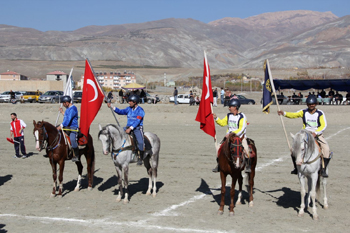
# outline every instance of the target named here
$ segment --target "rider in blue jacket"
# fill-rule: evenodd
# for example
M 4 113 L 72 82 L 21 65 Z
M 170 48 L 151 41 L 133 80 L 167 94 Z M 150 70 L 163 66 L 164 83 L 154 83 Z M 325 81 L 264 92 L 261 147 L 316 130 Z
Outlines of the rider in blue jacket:
M 116 107 L 113 108 L 115 112 L 119 115 L 127 115 L 127 123 L 126 127 L 124 127 L 125 132 L 129 135 L 131 131 L 133 131 L 137 141 L 137 146 L 139 151 L 139 155 L 137 163 L 137 165 L 142 165 L 142 161 L 144 158 L 144 144 L 143 125 L 143 121 L 145 114 L 145 113 L 142 107 L 138 106 L 139 100 L 140 100 L 139 96 L 135 95 L 131 95 L 128 99 L 129 107 L 128 107 L 124 109 L 119 109 Z M 107 104 L 110 109 L 111 105 L 112 104 L 108 103 Z
M 65 129 L 70 131 L 70 139 L 73 152 L 72 162 L 78 162 L 79 160 L 79 150 L 77 142 L 78 122 L 78 111 L 76 107 L 71 102 L 71 97 L 69 96 L 63 96 L 61 99 L 62 104 L 66 109 L 65 113 L 61 107 L 59 110 L 64 116 L 63 122 L 57 128 L 58 130 Z

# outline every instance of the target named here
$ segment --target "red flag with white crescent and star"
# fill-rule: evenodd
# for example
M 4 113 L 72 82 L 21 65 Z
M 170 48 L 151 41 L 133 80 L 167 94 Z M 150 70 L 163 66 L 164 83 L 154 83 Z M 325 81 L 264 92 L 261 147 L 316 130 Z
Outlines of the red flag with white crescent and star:
M 202 94 L 200 103 L 197 115 L 195 120 L 199 122 L 200 122 L 200 129 L 201 129 L 206 133 L 215 138 L 216 138 L 216 133 L 213 115 L 212 114 L 212 109 L 211 105 L 213 102 L 213 95 L 211 82 L 209 65 L 207 59 L 206 53 L 204 53 L 204 64 L 203 81 Z
M 89 130 L 91 124 L 98 112 L 102 104 L 105 97 L 104 93 L 95 77 L 90 64 L 88 60 L 86 60 L 84 77 L 84 81 L 82 93 L 81 107 L 80 116 L 80 130 L 83 135 L 88 136 Z

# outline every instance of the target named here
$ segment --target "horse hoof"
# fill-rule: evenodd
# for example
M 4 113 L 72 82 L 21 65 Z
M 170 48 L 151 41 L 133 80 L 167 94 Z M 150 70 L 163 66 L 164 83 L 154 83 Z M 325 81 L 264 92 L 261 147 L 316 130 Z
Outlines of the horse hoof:
M 319 219 L 317 215 L 315 215 L 314 217 L 313 215 L 313 220 L 318 220 Z
M 121 198 L 117 198 L 116 201 L 116 202 L 120 202 L 121 200 Z
M 223 215 L 223 211 L 221 211 L 219 210 L 217 214 L 219 215 Z
M 300 213 L 299 212 L 298 217 L 303 217 L 304 213 Z
M 153 195 L 153 198 L 155 198 L 157 194 L 155 193 L 153 193 L 152 197 Z
M 328 205 L 323 205 L 325 206 L 322 208 L 327 209 L 330 207 Z
M 146 195 L 151 195 L 151 192 L 147 191 Z
M 124 201 L 124 204 L 128 204 L 129 202 L 129 200 L 128 199 L 124 199 L 123 203 Z
M 234 216 L 234 212 L 230 212 L 229 215 L 230 216 Z
M 92 191 L 93 188 L 92 187 L 88 187 L 88 191 Z
M 241 205 L 242 203 L 237 201 L 236 204 L 237 205 Z
M 62 194 L 56 196 L 59 198 L 62 198 Z
M 253 207 L 254 205 L 252 200 L 251 203 L 250 201 L 248 206 L 250 207 Z
M 51 193 L 50 196 L 50 198 L 52 198 L 56 196 L 55 194 Z
M 76 192 L 80 191 L 80 189 L 81 188 L 77 187 L 73 190 Z

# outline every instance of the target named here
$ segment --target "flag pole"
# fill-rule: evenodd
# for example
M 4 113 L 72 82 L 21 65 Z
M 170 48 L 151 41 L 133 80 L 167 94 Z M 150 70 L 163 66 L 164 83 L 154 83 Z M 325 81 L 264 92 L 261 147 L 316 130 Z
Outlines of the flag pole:
M 104 91 L 99 81 L 97 79 L 97 82 L 104 95 L 105 101 L 109 102 L 108 101 L 108 100 Z M 120 125 L 115 114 L 115 113 L 111 107 L 110 109 L 111 111 L 119 127 L 120 127 Z M 88 62 L 90 66 L 91 70 L 92 71 L 95 78 L 96 80 L 96 75 L 92 66 L 91 65 L 91 64 L 88 58 L 85 59 L 88 61 Z
M 273 78 L 271 74 L 270 67 L 268 60 L 269 59 L 266 59 L 267 67 L 268 65 L 268 70 L 270 81 L 275 98 L 278 111 L 280 111 L 280 107 L 278 101 L 275 89 L 273 81 Z M 283 119 L 283 117 L 284 116 L 280 115 L 280 118 L 285 135 L 290 152 L 292 150 L 290 144 L 287 134 Z
M 60 111 L 58 111 L 58 114 L 56 120 L 55 126 L 56 126 L 59 119 L 60 113 Z M 71 82 L 71 77 L 73 69 L 73 66 L 70 72 L 68 80 Z M 64 95 L 67 93 L 68 86 L 70 86 L 72 85 L 68 85 L 66 82 L 66 85 Z M 60 104 L 60 99 L 59 97 L 60 108 L 62 108 L 63 104 L 61 102 Z

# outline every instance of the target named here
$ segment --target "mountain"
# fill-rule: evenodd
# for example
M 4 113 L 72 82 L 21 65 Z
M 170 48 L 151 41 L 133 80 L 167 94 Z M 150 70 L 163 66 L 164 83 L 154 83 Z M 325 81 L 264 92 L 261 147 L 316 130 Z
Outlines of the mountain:
M 283 12 L 267 13 L 243 19 L 233 18 L 226 18 L 214 21 L 207 24 L 193 19 L 178 19 L 172 18 L 137 24 L 111 25 L 105 26 L 87 26 L 74 31 L 51 31 L 43 32 L 33 29 L 4 25 L 0 25 L 0 59 L 5 60 L 80 61 L 88 57 L 92 61 L 102 60 L 121 61 L 139 66 L 153 66 L 197 68 L 202 67 L 203 57 L 203 51 L 207 50 L 209 63 L 212 68 L 221 69 L 244 67 L 261 67 L 262 61 L 267 58 L 274 60 L 279 67 L 342 65 L 348 64 L 348 51 L 344 48 L 349 47 L 347 28 L 350 24 L 348 17 L 339 18 L 330 12 L 296 11 L 287 11 Z

